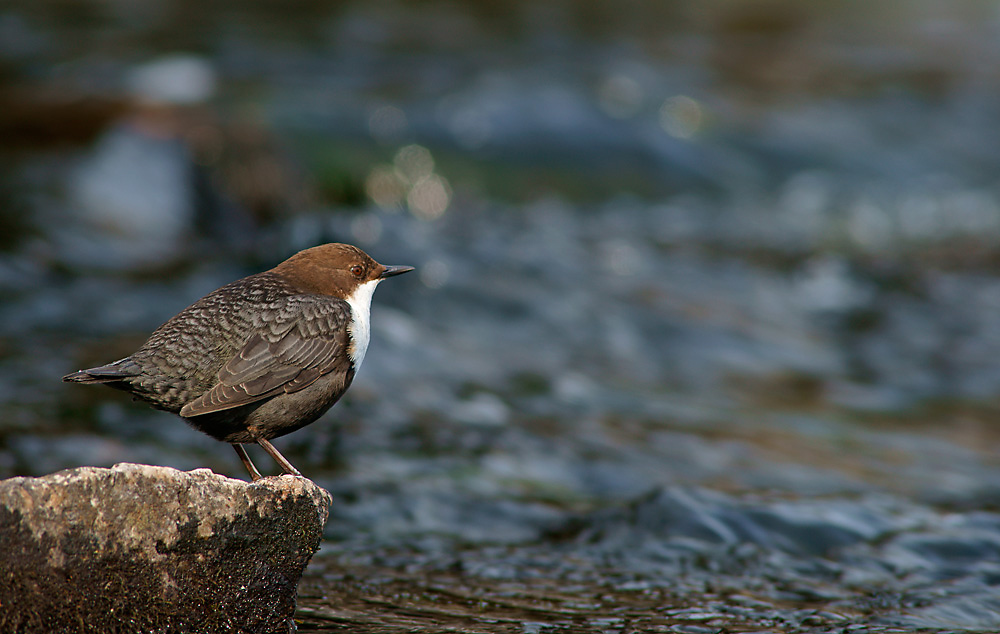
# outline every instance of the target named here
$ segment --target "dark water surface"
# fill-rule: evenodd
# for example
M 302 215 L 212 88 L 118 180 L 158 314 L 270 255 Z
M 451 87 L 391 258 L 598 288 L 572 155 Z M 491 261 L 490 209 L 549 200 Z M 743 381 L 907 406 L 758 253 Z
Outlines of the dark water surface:
M 73 466 L 141 462 L 242 475 L 231 449 L 109 390 L 60 384 L 63 373 L 126 356 L 158 325 L 204 293 L 325 240 L 354 242 L 385 263 L 415 265 L 419 271 L 381 286 L 373 303 L 373 342 L 351 392 L 321 421 L 276 443 L 297 466 L 335 496 L 326 542 L 302 581 L 299 615 L 303 632 L 992 632 L 1000 630 L 1000 276 L 1000 10 L 987 2 L 845 4 L 689 2 L 347 3 L 143 2 L 0 4 L 0 476 L 38 475 Z

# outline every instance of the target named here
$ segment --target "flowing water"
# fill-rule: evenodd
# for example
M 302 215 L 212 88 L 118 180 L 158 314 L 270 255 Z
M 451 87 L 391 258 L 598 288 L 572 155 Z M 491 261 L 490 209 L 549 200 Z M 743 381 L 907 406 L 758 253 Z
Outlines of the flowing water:
M 681 2 L 350 3 L 189 3 L 176 0 L 73 4 L 0 2 L 0 474 L 38 475 L 69 467 L 132 461 L 243 475 L 231 449 L 109 390 L 61 384 L 63 373 L 127 356 L 161 322 L 208 291 L 322 241 L 354 242 L 385 263 L 415 265 L 419 272 L 381 284 L 373 303 L 372 343 L 352 390 L 324 419 L 276 443 L 289 459 L 335 497 L 325 541 L 300 586 L 300 632 L 991 632 L 1000 630 L 1000 318 L 1000 125 L 1000 12 L 989 2 L 844 4 Z

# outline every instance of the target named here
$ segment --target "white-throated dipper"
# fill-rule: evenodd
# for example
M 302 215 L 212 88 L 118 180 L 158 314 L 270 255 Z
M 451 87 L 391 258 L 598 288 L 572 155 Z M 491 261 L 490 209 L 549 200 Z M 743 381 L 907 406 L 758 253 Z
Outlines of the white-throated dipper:
M 159 327 L 134 354 L 116 362 L 66 375 L 64 382 L 101 383 L 126 391 L 156 408 L 177 414 L 193 427 L 217 439 L 232 444 L 254 481 L 261 477 L 242 444 L 259 443 L 288 474 L 301 475 L 269 441 L 314 422 L 345 394 L 365 356 L 370 336 L 370 305 L 374 289 L 382 279 L 413 270 L 411 266 L 384 266 L 356 247 L 345 244 L 327 244 L 303 250 L 270 270 L 237 280 L 208 294 Z

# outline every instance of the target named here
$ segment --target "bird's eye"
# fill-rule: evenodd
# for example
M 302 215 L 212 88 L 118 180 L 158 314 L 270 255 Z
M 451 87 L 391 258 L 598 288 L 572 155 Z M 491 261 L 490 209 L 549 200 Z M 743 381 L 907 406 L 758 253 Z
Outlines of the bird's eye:
M 350 270 L 353 275 L 360 278 L 364 272 L 364 268 L 360 265 L 353 265 Z

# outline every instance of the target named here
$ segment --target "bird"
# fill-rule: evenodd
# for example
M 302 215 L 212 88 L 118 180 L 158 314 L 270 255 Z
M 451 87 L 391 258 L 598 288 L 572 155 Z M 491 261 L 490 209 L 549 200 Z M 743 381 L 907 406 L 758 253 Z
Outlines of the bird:
M 198 300 L 156 329 L 134 354 L 112 363 L 64 375 L 63 382 L 105 385 L 125 391 L 155 408 L 177 414 L 190 426 L 233 446 L 254 482 L 262 477 L 243 445 L 260 445 L 288 475 L 302 475 L 269 441 L 292 432 L 315 421 L 339 400 L 350 386 L 365 357 L 370 339 L 370 305 L 376 286 L 385 279 L 414 270 L 413 266 L 385 266 L 354 245 L 329 243 L 302 250 L 271 269 L 231 282 Z

